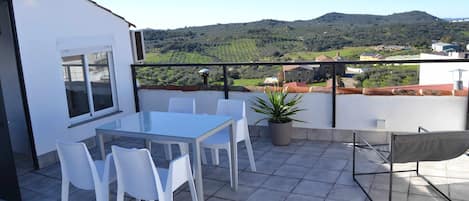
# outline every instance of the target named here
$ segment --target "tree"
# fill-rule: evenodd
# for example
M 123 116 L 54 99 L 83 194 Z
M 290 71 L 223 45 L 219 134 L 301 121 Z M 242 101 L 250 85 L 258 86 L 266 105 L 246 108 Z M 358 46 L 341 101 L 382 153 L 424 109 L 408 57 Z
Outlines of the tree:
M 454 40 L 453 36 L 449 35 L 444 35 L 446 36 L 441 37 L 440 41 L 443 42 L 447 43 L 451 43 L 455 41 Z

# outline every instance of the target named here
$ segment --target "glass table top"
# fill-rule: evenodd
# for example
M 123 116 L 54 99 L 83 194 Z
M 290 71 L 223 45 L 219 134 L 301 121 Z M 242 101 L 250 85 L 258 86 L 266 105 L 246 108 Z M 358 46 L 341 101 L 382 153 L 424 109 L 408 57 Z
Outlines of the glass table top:
M 190 138 L 195 139 L 224 124 L 232 120 L 230 116 L 211 115 L 201 114 L 172 113 L 166 112 L 139 112 L 110 122 L 96 128 L 97 132 L 104 131 L 107 133 L 117 132 L 142 134 L 151 135 L 160 135 L 173 137 Z

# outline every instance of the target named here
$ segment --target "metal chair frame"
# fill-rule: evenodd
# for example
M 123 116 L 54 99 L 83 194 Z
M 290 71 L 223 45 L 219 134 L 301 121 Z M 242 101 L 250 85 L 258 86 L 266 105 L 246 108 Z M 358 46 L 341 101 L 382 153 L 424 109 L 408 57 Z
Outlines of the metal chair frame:
M 367 142 L 364 137 L 362 137 L 357 131 L 353 131 L 353 159 L 352 157 L 353 164 L 352 170 L 353 176 L 353 180 L 357 183 L 360 188 L 365 194 L 370 201 L 374 201 L 369 194 L 365 189 L 361 183 L 357 180 L 356 176 L 364 175 L 368 175 L 389 174 L 389 189 L 388 200 L 392 201 L 392 195 L 393 175 L 394 173 L 411 172 L 415 172 L 417 176 L 418 176 L 424 180 L 441 196 L 446 200 L 451 201 L 448 195 L 447 195 L 440 190 L 427 178 L 419 173 L 419 161 L 416 161 L 416 169 L 408 170 L 394 171 L 394 160 L 393 149 L 395 146 L 395 134 L 391 133 L 391 138 L 389 154 L 391 161 L 381 153 L 386 151 L 377 149 L 374 147 L 378 146 L 389 145 L 387 144 L 375 144 L 373 145 Z M 381 159 L 386 163 L 390 164 L 390 171 L 373 172 L 357 173 L 356 168 L 356 148 L 369 149 L 375 152 L 379 157 Z M 418 127 L 418 133 L 428 132 L 430 131 L 422 127 Z M 357 144 L 357 136 L 361 141 L 365 144 Z

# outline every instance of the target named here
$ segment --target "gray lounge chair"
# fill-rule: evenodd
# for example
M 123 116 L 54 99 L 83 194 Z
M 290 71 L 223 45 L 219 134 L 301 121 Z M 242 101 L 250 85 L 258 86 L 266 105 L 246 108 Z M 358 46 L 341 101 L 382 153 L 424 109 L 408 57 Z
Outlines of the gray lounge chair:
M 447 200 L 451 200 L 448 196 L 441 191 L 423 175 L 419 174 L 419 162 L 430 161 L 440 161 L 449 160 L 463 155 L 469 148 L 469 131 L 463 131 L 431 132 L 419 126 L 418 133 L 409 133 L 401 134 L 391 133 L 389 144 L 378 144 L 372 145 L 358 132 L 353 132 L 353 179 L 367 196 L 369 200 L 373 200 L 356 177 L 362 175 L 366 175 L 389 174 L 389 201 L 392 201 L 393 174 L 400 172 L 415 172 L 418 176 L 422 178 L 436 191 Z M 376 156 L 384 163 L 389 164 L 389 171 L 365 172 L 356 172 L 356 154 L 357 150 L 363 150 Z M 405 170 L 395 171 L 394 168 L 395 163 L 408 163 L 411 162 L 416 162 L 416 168 L 411 170 Z

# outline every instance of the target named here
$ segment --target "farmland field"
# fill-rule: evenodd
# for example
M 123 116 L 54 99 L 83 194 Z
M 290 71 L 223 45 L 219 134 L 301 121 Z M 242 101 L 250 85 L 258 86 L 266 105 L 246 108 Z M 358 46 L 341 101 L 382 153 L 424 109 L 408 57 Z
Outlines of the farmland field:
M 235 40 L 227 44 L 218 44 L 213 48 L 208 49 L 205 53 L 215 58 L 219 61 L 240 62 L 252 61 L 259 56 L 258 51 L 255 40 L 249 39 L 242 39 L 240 40 Z
M 233 85 L 236 86 L 256 86 L 261 83 L 263 83 L 264 79 L 260 79 L 262 78 L 258 79 L 235 79 Z
M 163 53 L 164 54 L 158 53 L 147 53 L 145 62 L 148 63 L 206 63 L 211 62 L 214 60 L 210 57 L 206 56 L 196 53 L 180 52 L 169 51 L 171 52 Z
M 345 48 L 337 50 L 333 50 L 318 52 L 297 52 L 289 53 L 284 56 L 285 58 L 289 58 L 293 60 L 315 60 L 315 58 L 321 55 L 329 56 L 330 57 L 334 57 L 339 52 L 341 57 L 345 57 L 344 58 L 357 60 L 361 54 L 368 51 L 372 51 L 372 49 L 367 47 L 345 47 Z

